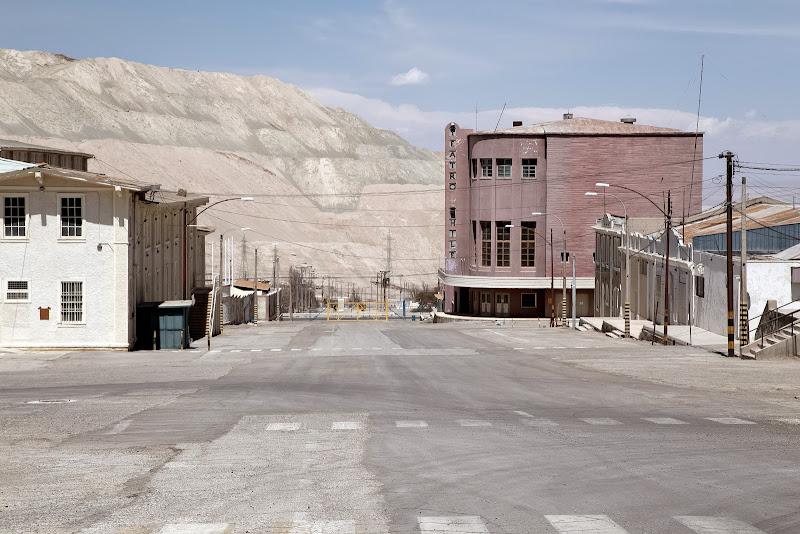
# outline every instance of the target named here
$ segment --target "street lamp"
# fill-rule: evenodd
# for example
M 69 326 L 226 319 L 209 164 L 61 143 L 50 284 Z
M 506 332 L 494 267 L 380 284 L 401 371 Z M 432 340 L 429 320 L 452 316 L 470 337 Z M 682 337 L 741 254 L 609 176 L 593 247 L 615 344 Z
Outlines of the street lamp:
M 566 292 L 566 278 L 565 263 L 567 258 L 566 247 L 566 235 L 565 226 L 559 216 L 554 213 L 532 212 L 530 216 L 547 216 L 551 215 L 558 220 L 562 227 L 562 234 L 563 238 L 562 241 L 563 245 L 562 262 L 562 319 L 565 326 L 566 326 L 566 305 L 567 301 Z
M 625 307 L 624 314 L 625 328 L 624 337 L 630 338 L 630 246 L 629 221 L 627 213 L 627 209 L 623 201 L 617 196 L 613 194 L 604 192 L 604 195 L 609 194 L 618 200 L 623 205 L 625 223 L 624 227 L 625 235 L 626 257 L 626 272 L 625 295 Z M 609 264 L 609 291 L 611 291 L 612 279 L 611 261 Z M 598 196 L 598 192 L 586 192 L 585 196 Z M 611 298 L 609 298 L 609 313 L 611 313 Z
M 659 206 L 651 199 L 645 195 L 629 187 L 613 184 L 598 182 L 595 186 L 606 188 L 613 187 L 623 189 L 633 193 L 645 199 L 653 205 L 665 218 L 666 239 L 664 273 L 664 306 L 663 339 L 665 345 L 668 341 L 669 305 L 669 251 L 672 231 L 671 218 L 671 192 L 668 190 L 666 211 Z M 626 313 L 628 313 L 629 303 L 626 302 Z

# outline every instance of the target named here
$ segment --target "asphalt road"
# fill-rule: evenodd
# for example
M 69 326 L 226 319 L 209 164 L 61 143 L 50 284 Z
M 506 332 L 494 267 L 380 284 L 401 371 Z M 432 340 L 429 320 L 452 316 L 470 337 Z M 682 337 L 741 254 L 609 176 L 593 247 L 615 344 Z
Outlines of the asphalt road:
M 684 357 L 689 367 L 697 349 L 659 346 L 560 329 L 472 324 L 429 325 L 399 320 L 375 323 L 333 323 L 319 321 L 227 328 L 208 353 L 204 346 L 184 352 L 0 354 L 0 532 L 159 534 L 273 533 L 294 534 L 384 534 L 389 533 L 800 534 L 799 416 L 797 410 L 733 391 L 722 393 L 701 387 L 678 387 L 577 366 L 569 360 L 583 356 Z

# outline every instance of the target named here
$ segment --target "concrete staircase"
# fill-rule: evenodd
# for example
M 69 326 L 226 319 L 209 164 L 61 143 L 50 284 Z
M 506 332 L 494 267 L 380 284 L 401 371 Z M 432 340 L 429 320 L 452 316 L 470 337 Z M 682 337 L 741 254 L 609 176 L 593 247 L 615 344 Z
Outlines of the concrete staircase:
M 773 359 L 798 358 L 798 344 L 797 339 L 800 334 L 800 320 L 795 322 L 765 336 L 763 338 L 759 337 L 751 342 L 742 349 L 742 357 L 748 359 L 764 360 Z

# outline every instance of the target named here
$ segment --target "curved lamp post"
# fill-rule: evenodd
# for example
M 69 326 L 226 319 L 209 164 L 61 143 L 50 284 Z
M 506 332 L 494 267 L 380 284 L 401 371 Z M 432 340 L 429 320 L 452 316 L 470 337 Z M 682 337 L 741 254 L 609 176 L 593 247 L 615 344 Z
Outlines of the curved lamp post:
M 566 252 L 566 233 L 564 224 L 560 217 L 554 213 L 532 212 L 530 216 L 547 216 L 551 215 L 558 220 L 562 227 L 562 234 L 563 238 L 562 241 L 563 247 L 562 262 L 562 320 L 565 327 L 566 325 L 567 314 L 566 307 L 567 302 L 566 291 L 566 277 L 565 264 L 567 255 Z

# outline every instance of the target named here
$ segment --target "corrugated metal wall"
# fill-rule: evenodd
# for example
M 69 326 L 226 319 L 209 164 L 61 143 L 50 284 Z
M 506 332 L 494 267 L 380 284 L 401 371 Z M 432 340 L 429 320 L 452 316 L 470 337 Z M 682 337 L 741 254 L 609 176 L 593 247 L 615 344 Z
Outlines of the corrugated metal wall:
M 800 223 L 747 229 L 747 243 L 748 253 L 775 253 L 786 249 L 800 243 Z M 694 237 L 692 242 L 695 250 L 714 252 L 726 252 L 726 233 L 719 233 Z M 732 237 L 733 251 L 741 251 L 741 231 L 734 231 Z

